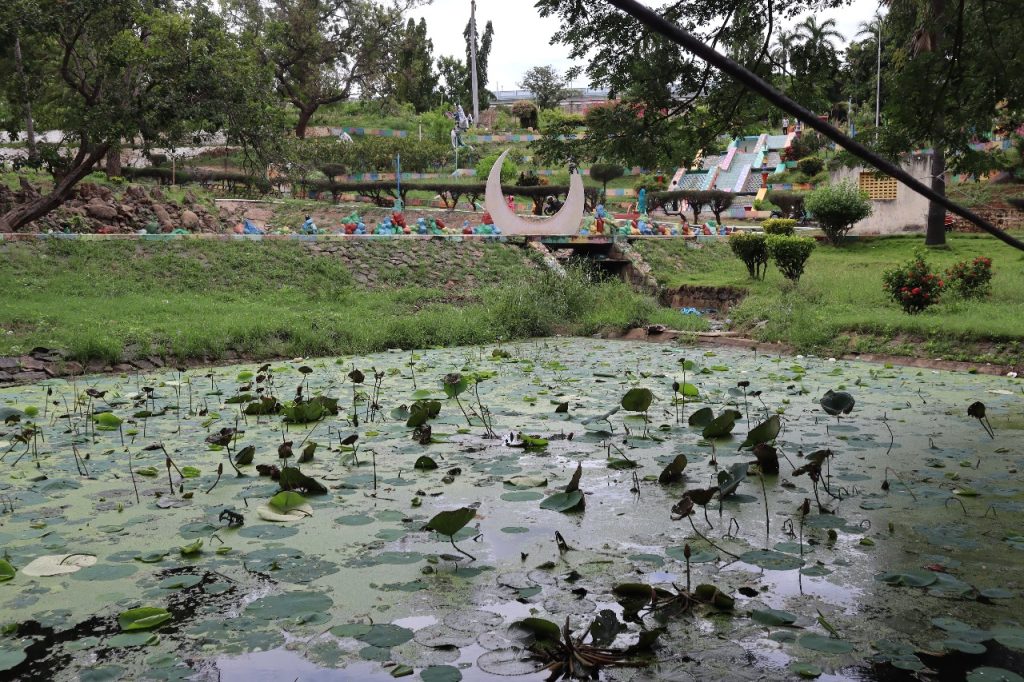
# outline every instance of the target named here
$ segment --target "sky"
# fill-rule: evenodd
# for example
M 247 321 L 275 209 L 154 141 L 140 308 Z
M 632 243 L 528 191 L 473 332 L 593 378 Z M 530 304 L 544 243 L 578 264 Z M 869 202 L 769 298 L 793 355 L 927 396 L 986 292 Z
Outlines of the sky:
M 516 90 L 523 73 L 533 66 L 552 65 L 562 73 L 574 64 L 568 57 L 569 48 L 561 44 L 550 45 L 551 36 L 558 30 L 559 22 L 554 18 L 541 19 L 534 8 L 534 0 L 477 0 L 477 23 L 479 33 L 489 19 L 494 23 L 494 40 L 489 63 L 489 80 L 487 87 L 491 90 Z M 410 16 L 426 19 L 428 34 L 433 42 L 435 58 L 444 55 L 451 55 L 463 60 L 465 56 L 465 44 L 462 33 L 470 14 L 470 0 L 433 0 L 432 4 L 413 11 Z M 851 39 L 856 35 L 859 24 L 871 18 L 879 4 L 878 0 L 853 0 L 850 5 L 841 9 L 815 13 L 820 19 L 835 18 L 840 33 Z M 581 77 L 573 86 L 580 87 L 587 85 L 585 77 Z M 651 7 L 659 3 L 645 1 Z

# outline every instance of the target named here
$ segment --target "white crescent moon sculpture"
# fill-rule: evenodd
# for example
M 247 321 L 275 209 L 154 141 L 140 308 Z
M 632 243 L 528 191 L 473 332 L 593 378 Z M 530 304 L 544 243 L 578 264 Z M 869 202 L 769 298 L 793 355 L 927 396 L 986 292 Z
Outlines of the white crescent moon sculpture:
M 502 193 L 500 176 L 503 162 L 510 150 L 507 150 L 500 155 L 490 171 L 486 186 L 485 207 L 494 221 L 495 225 L 506 235 L 577 235 L 584 215 L 585 201 L 584 187 L 581 175 L 577 172 L 570 173 L 570 186 L 566 201 L 557 214 L 547 219 L 535 220 L 527 220 L 516 215 L 508 206 Z

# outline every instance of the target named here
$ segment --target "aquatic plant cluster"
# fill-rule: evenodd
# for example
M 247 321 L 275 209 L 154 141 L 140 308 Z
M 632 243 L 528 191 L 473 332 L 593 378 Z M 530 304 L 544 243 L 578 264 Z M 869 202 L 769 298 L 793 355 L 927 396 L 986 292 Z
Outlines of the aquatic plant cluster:
M 348 679 L 387 679 L 415 675 L 425 680 L 591 678 L 614 680 L 729 679 L 742 668 L 761 679 L 906 677 L 942 671 L 943 679 L 1017 680 L 1024 663 L 1020 560 L 1024 483 L 1019 472 L 1022 388 L 1016 379 L 724 350 L 558 339 L 510 345 L 437 350 L 50 381 L 0 390 L 0 672 L 4 678 L 183 679 L 200 676 L 297 678 L 343 667 Z

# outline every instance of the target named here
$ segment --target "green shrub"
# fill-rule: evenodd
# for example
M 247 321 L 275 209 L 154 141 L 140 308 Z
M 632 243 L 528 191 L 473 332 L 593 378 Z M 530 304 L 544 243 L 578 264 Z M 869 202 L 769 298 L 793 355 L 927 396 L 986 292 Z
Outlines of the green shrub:
M 804 213 L 804 203 L 807 192 L 783 191 L 769 191 L 766 196 L 767 200 L 779 207 L 784 217 L 798 220 L 802 218 Z
M 729 237 L 729 244 L 732 251 L 746 265 L 750 278 L 755 279 L 763 279 L 769 257 L 767 247 L 767 235 L 760 233 L 736 232 Z
M 816 245 L 815 239 L 804 237 L 799 237 L 780 234 L 771 234 L 766 240 L 768 253 L 784 276 L 794 282 L 798 282 L 804 271 L 805 264 Z
M 837 246 L 841 245 L 844 237 L 853 227 L 855 223 L 871 215 L 872 207 L 867 194 L 861 191 L 849 180 L 840 183 L 821 187 L 807 194 L 804 204 L 806 209 L 815 217 L 830 243 Z
M 806 157 L 801 159 L 797 162 L 797 166 L 800 171 L 809 178 L 813 177 L 819 173 L 824 169 L 825 165 L 822 159 L 815 157 Z
M 931 272 L 922 252 L 918 250 L 913 259 L 883 274 L 883 288 L 893 301 L 897 302 L 908 314 L 915 314 L 938 302 L 944 283 L 937 274 Z
M 765 233 L 769 235 L 794 236 L 796 221 L 795 219 L 777 218 L 772 218 L 762 222 L 761 226 Z
M 753 205 L 755 211 L 768 211 L 772 212 L 776 211 L 781 213 L 781 208 L 766 199 L 755 199 Z
M 649 194 L 656 192 L 664 192 L 667 188 L 667 183 L 663 177 L 664 176 L 642 175 L 637 177 L 636 181 L 634 182 L 633 189 L 638 192 L 641 189 L 646 189 Z
M 949 288 L 963 298 L 983 298 L 989 295 L 991 288 L 991 280 L 992 276 L 991 259 L 986 257 L 978 257 L 970 261 L 962 261 L 957 263 L 945 272 Z M 941 279 L 939 285 L 943 284 Z
M 488 177 L 492 167 L 498 159 L 499 153 L 493 153 L 481 159 L 476 165 L 476 177 L 484 182 Z M 501 179 L 502 183 L 511 183 L 515 181 L 519 173 L 518 167 L 511 155 L 506 157 L 502 165 L 501 172 Z

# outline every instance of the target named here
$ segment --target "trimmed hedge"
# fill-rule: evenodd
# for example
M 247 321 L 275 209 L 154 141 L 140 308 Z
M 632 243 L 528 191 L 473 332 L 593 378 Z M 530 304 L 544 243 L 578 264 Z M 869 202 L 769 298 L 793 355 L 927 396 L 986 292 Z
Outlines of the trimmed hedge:
M 715 215 L 717 223 L 721 223 L 721 215 L 732 203 L 735 197 L 733 193 L 717 190 L 674 190 L 649 193 L 648 197 L 652 205 L 651 211 L 655 205 L 662 206 L 673 200 L 682 199 L 687 201 L 693 214 L 695 223 L 699 221 L 700 214 L 706 206 Z
M 736 232 L 729 237 L 728 241 L 731 249 L 735 255 L 743 261 L 751 278 L 763 280 L 764 278 L 769 257 L 767 246 L 767 235 L 760 233 Z
M 806 192 L 783 191 L 769 191 L 766 195 L 766 199 L 780 208 L 785 218 L 800 220 L 804 214 L 804 200 L 807 194 Z
M 845 181 L 839 183 L 818 188 L 808 194 L 805 203 L 806 209 L 813 214 L 830 243 L 836 246 L 842 245 L 844 238 L 857 222 L 871 215 L 872 205 L 867 194 L 850 181 Z
M 794 282 L 798 282 L 804 271 L 805 264 L 816 245 L 814 238 L 779 235 L 769 235 L 766 240 L 767 251 L 770 257 L 775 261 L 776 265 L 785 277 Z
M 762 222 L 761 226 L 765 233 L 769 235 L 794 236 L 795 230 L 796 220 L 792 219 L 778 218 L 772 218 Z

